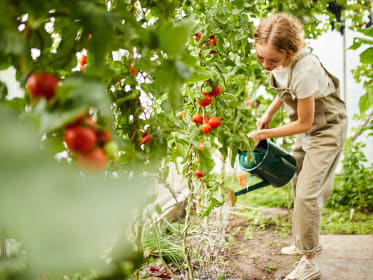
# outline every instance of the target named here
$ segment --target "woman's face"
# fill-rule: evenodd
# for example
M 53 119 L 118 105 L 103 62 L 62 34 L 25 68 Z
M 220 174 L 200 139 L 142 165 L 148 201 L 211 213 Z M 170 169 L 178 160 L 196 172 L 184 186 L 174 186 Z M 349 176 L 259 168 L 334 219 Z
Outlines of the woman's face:
M 267 71 L 278 70 L 280 70 L 285 67 L 286 61 L 286 56 L 285 54 L 278 51 L 277 50 L 274 46 L 270 45 L 256 44 L 256 52 L 258 60 L 263 66 Z

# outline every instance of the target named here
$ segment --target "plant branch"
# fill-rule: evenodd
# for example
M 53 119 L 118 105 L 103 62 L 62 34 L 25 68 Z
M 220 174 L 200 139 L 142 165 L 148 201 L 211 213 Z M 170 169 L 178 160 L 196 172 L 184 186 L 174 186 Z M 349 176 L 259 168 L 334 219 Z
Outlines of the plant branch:
M 371 113 L 370 113 L 365 121 L 356 134 L 352 136 L 351 141 L 352 142 L 353 142 L 363 133 L 364 129 L 365 128 L 366 128 L 373 116 L 373 109 Z

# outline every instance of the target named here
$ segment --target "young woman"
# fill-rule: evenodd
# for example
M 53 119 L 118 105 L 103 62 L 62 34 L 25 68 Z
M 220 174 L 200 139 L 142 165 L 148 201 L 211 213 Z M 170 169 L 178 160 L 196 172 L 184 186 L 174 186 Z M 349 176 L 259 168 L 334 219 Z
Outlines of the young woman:
M 296 141 L 293 151 L 293 155 L 297 162 L 297 171 L 292 183 L 294 196 L 293 229 L 295 244 L 281 250 L 281 254 L 303 255 L 297 266 L 285 279 L 311 280 L 320 278 L 321 273 L 315 261 L 316 252 L 322 249 L 319 244 L 320 212 L 333 188 L 334 173 L 343 145 L 346 133 L 347 119 L 345 105 L 339 96 L 339 80 L 327 71 L 316 56 L 304 50 L 305 44 L 302 35 L 302 30 L 296 19 L 287 14 L 279 13 L 263 19 L 257 27 L 254 35 L 257 57 L 259 61 L 270 74 L 270 85 L 277 95 L 262 117 L 257 122 L 257 131 L 251 132 L 248 136 L 253 138 L 257 145 L 262 139 L 296 135 Z M 270 128 L 270 121 L 275 113 L 283 104 L 290 120 L 288 124 L 275 128 Z

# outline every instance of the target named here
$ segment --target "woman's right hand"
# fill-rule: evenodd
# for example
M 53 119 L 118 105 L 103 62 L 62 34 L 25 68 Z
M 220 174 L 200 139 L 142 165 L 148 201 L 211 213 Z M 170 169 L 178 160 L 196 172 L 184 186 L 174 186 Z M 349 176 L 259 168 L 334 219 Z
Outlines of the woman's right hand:
M 270 121 L 272 120 L 272 116 L 269 116 L 271 115 L 265 113 L 257 122 L 257 124 L 256 122 L 257 128 L 258 130 L 265 129 L 269 129 L 270 127 Z

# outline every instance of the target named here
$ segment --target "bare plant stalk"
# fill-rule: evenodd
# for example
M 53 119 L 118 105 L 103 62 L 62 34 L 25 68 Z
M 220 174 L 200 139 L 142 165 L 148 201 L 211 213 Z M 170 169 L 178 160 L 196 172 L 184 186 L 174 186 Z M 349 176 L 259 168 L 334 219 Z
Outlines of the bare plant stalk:
M 187 207 L 186 211 L 185 224 L 183 232 L 183 254 L 186 259 L 188 272 L 188 278 L 189 280 L 193 280 L 194 278 L 193 273 L 193 269 L 190 256 L 189 251 L 187 247 L 187 241 L 188 231 L 190 224 L 190 218 L 193 201 L 194 195 L 194 187 L 192 181 L 192 179 L 193 173 L 188 170 L 191 168 L 191 164 L 193 160 L 193 147 L 192 144 L 189 153 L 189 164 L 187 170 L 186 168 L 186 173 L 189 174 L 188 183 L 188 187 L 190 191 L 190 193 L 188 199 Z
M 194 195 L 194 185 L 193 187 L 191 176 L 190 176 L 188 180 L 188 187 L 190 191 L 190 194 L 188 198 L 187 210 L 186 211 L 185 224 L 183 234 L 183 255 L 185 256 L 187 264 L 188 272 L 188 279 L 190 280 L 194 279 L 193 274 L 193 268 L 192 268 L 190 256 L 189 251 L 187 247 L 187 241 L 188 231 L 190 223 L 190 218 L 193 201 Z

